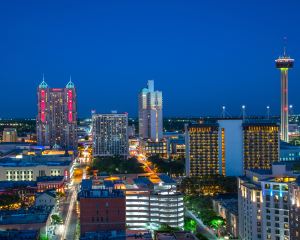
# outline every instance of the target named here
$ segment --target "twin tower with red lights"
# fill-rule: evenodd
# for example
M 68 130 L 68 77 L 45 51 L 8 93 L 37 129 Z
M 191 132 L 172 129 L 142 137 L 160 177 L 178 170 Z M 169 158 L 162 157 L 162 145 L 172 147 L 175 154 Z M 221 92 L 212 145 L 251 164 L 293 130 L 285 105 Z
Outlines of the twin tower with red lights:
M 37 141 L 39 145 L 48 146 L 51 148 L 58 148 L 66 150 L 77 150 L 77 107 L 76 90 L 71 78 L 65 88 L 50 88 L 44 80 L 44 77 L 43 80 L 39 85 L 37 90 L 38 102 L 37 129 Z

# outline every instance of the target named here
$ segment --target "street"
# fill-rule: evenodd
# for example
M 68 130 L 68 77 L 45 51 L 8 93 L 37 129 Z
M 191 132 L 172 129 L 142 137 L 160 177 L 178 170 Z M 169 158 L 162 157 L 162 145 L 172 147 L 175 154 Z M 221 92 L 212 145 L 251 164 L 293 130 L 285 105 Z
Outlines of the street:
M 218 239 L 214 233 L 206 226 L 205 226 L 201 220 L 202 219 L 196 218 L 198 217 L 194 215 L 191 211 L 186 209 L 186 214 L 197 222 L 197 227 L 198 231 L 204 235 L 206 237 L 211 240 Z

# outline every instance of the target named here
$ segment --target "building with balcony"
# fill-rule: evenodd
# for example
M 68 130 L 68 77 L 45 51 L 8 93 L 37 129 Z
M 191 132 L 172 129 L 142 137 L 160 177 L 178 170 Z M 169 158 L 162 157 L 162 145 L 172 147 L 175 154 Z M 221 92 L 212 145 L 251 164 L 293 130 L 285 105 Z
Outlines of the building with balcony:
M 289 192 L 290 196 L 289 198 L 290 204 L 290 209 L 289 214 L 290 220 L 289 225 L 290 223 L 290 239 L 299 239 L 300 237 L 300 178 L 298 177 L 296 181 L 290 184 Z
M 246 176 L 238 178 L 238 197 L 239 219 L 239 238 L 247 240 L 258 240 L 262 239 L 283 240 L 296 239 L 291 237 L 290 224 L 290 205 L 289 201 L 290 195 L 289 190 L 290 184 L 294 182 L 299 174 L 284 164 L 277 163 L 269 170 L 264 170 L 260 169 L 252 170 L 246 170 Z
M 93 156 L 98 156 L 103 157 L 116 155 L 123 156 L 127 159 L 129 149 L 128 142 L 128 134 L 127 130 L 128 124 L 128 113 L 117 114 L 119 113 L 112 113 L 110 114 L 93 114 L 92 121 L 93 128 L 92 132 L 93 142 Z

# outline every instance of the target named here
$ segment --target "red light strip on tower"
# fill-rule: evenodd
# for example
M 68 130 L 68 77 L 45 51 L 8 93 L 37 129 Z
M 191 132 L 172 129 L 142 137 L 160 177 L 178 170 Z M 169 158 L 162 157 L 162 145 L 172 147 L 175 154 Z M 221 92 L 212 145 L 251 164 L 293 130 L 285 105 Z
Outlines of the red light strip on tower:
M 41 98 L 40 103 L 40 107 L 41 113 L 40 118 L 42 122 L 45 122 L 46 117 L 45 110 L 46 107 L 45 104 L 46 106 L 45 101 L 45 90 L 41 90 L 40 93 Z
M 72 90 L 68 90 L 68 94 L 67 92 L 68 98 L 68 111 L 69 109 L 68 118 L 69 122 L 72 122 L 73 120 L 73 116 L 72 112 L 73 108 L 73 101 L 72 96 L 73 98 L 73 94 Z

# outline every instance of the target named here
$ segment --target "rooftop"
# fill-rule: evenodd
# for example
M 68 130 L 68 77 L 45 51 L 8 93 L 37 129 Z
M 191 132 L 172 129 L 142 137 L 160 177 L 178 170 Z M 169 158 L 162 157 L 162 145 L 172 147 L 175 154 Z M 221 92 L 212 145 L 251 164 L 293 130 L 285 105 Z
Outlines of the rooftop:
M 238 215 L 238 198 L 236 195 L 235 197 L 227 198 L 228 197 L 224 198 L 217 198 L 216 201 L 218 201 L 222 207 L 226 209 L 229 212 L 235 215 Z
M 104 189 L 92 189 L 88 190 L 81 190 L 78 195 L 79 198 L 124 198 L 125 200 L 125 196 L 123 191 L 122 190 L 112 189 L 114 190 Z
M 53 191 L 49 190 L 51 191 L 46 191 L 38 193 L 36 193 L 36 197 L 37 197 L 41 196 L 45 194 L 48 195 L 53 198 L 56 198 L 56 192 L 52 190 Z
M 71 164 L 71 160 L 62 161 L 56 160 L 46 161 L 42 161 L 38 159 L 32 158 L 19 159 L 15 158 L 7 158 L 9 157 L 0 159 L 0 166 L 3 167 L 22 167 L 41 166 L 39 165 L 48 166 L 68 166 Z
M 37 185 L 36 181 L 0 181 L 0 189 L 14 188 L 27 187 L 36 187 Z
M 171 185 L 176 184 L 176 181 L 169 177 L 169 176 L 165 174 L 162 174 L 158 175 L 158 176 L 162 182 L 164 182 L 166 184 L 173 184 Z
M 272 174 L 272 170 L 270 169 L 249 169 L 249 171 L 253 172 L 260 175 L 271 175 Z
M 27 224 L 42 223 L 46 223 L 47 220 L 51 212 L 52 208 L 48 208 L 42 207 L 44 208 L 31 208 L 27 210 L 6 211 L 1 211 L 0 214 L 0 227 L 1 225 L 20 224 Z
M 136 178 L 133 180 L 135 184 L 141 187 L 153 187 L 153 183 L 148 179 L 150 178 L 144 177 L 138 177 L 140 178 Z
M 280 149 L 283 150 L 299 150 L 300 152 L 300 146 L 293 145 L 289 143 L 282 141 L 280 141 Z
M 10 239 L 19 240 L 33 240 L 38 239 L 39 235 L 39 232 L 36 230 L 8 230 L 4 231 L 0 231 L 0 239 L 3 240 L 12 240 Z
M 60 181 L 60 182 L 64 180 L 64 176 L 39 176 L 41 177 L 37 177 L 37 182 L 55 182 Z

